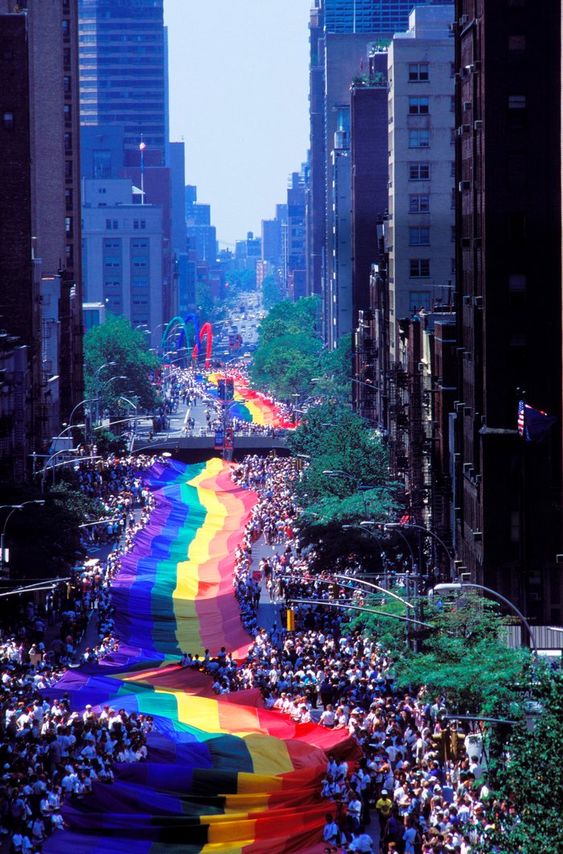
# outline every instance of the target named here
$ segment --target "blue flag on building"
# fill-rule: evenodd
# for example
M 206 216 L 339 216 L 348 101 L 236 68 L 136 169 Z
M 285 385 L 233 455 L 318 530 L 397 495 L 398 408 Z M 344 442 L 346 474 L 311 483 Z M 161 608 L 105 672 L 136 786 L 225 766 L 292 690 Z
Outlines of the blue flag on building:
M 520 399 L 518 406 L 518 419 L 517 423 L 518 433 L 523 437 L 526 442 L 540 442 L 546 437 L 550 430 L 557 420 L 554 416 L 550 416 L 545 412 L 531 406 Z

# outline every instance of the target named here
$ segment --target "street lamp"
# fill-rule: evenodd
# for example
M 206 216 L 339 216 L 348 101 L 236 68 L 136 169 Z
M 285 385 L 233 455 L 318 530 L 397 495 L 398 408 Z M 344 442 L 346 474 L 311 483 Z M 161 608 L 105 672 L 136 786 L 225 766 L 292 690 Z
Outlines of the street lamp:
M 534 636 L 529 622 L 516 605 L 497 591 L 491 588 L 476 583 L 468 582 L 452 582 L 438 584 L 433 589 L 433 593 L 441 593 L 461 591 L 465 589 L 475 589 L 483 591 L 507 606 L 518 617 L 528 634 L 529 644 L 533 651 L 535 657 L 537 657 L 537 648 Z
M 0 537 L 0 573 L 3 577 L 5 567 L 9 562 L 9 554 L 6 558 L 5 540 L 7 525 L 12 515 L 17 511 L 22 510 L 26 505 L 34 504 L 42 506 L 45 504 L 45 500 L 41 499 L 24 501 L 20 504 L 9 504 L 0 506 L 0 509 L 9 508 L 10 512 L 7 514 Z
M 409 551 L 411 560 L 411 568 L 414 568 L 416 562 L 412 545 L 401 529 L 394 524 L 383 521 L 377 521 L 365 520 L 360 522 L 360 526 L 366 529 L 373 527 L 379 527 L 386 533 L 391 530 L 398 534 L 405 543 Z
M 129 451 L 131 453 L 133 449 L 134 444 L 137 425 L 137 416 L 138 406 L 132 401 L 128 398 L 122 395 L 118 400 L 121 400 L 131 406 L 134 411 L 134 415 L 133 428 L 131 432 L 130 446 Z
M 392 523 L 385 523 L 385 530 L 394 530 L 399 531 L 399 529 L 405 530 L 412 529 L 421 531 L 429 536 L 439 544 L 445 552 L 450 562 L 450 574 L 453 579 L 455 575 L 453 567 L 453 556 L 449 548 L 441 537 L 434 531 L 422 525 L 410 523 L 403 525 L 399 522 L 394 522 Z
M 116 375 L 111 377 L 100 385 L 97 396 L 94 400 L 96 401 L 96 423 L 98 422 L 99 416 L 99 403 L 102 398 L 102 395 L 105 389 L 113 382 L 117 380 L 125 380 L 128 378 L 123 375 Z

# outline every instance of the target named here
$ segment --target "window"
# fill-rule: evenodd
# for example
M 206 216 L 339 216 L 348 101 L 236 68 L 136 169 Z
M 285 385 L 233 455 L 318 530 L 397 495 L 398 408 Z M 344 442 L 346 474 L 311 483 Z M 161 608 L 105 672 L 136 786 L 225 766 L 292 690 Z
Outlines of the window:
M 106 230 L 111 230 L 112 228 L 112 223 L 111 219 L 106 219 L 106 225 L 105 223 Z
M 525 292 L 527 285 L 527 278 L 525 274 L 510 274 L 508 282 L 510 291 L 516 293 L 520 293 Z
M 521 110 L 526 108 L 526 95 L 509 95 L 508 100 L 508 108 L 512 110 Z
M 113 229 L 116 230 L 118 229 L 118 220 L 113 219 Z
M 413 115 L 421 115 L 429 113 L 429 98 L 425 96 L 426 97 L 409 97 L 409 114 Z
M 111 150 L 94 150 L 92 155 L 93 159 L 93 177 L 98 179 L 101 178 L 111 178 L 112 174 Z
M 508 41 L 508 47 L 509 51 L 524 51 L 526 48 L 526 35 L 510 35 Z
M 429 195 L 417 194 L 409 194 L 409 213 L 414 213 L 418 214 L 423 213 L 429 213 L 430 199 Z
M 456 165 L 455 161 L 451 161 L 450 164 L 450 176 L 451 178 L 455 178 L 456 172 Z
M 11 131 L 14 129 L 14 112 L 8 111 L 3 113 L 2 121 L 4 129 Z
M 144 220 L 140 220 L 140 227 L 141 229 L 145 229 L 146 227 L 146 221 Z
M 65 225 L 65 231 L 66 235 L 71 236 L 73 232 L 73 221 L 72 217 L 68 216 L 64 219 Z
M 418 128 L 416 129 L 409 129 L 408 134 L 408 145 L 410 149 L 428 148 L 430 145 L 430 130 Z
M 425 62 L 421 62 L 419 63 L 409 63 L 408 68 L 408 76 L 409 82 L 420 82 L 429 80 L 429 64 Z
M 429 180 L 430 176 L 430 164 L 426 161 L 409 162 L 409 181 Z
M 409 260 L 409 276 L 412 278 L 421 278 L 430 276 L 430 259 L 425 258 L 421 259 L 413 258 Z
M 409 301 L 412 311 L 416 312 L 422 309 L 430 311 L 432 308 L 430 291 L 409 291 Z
M 409 229 L 409 246 L 430 246 L 430 228 L 427 226 L 411 226 Z
M 138 220 L 134 220 L 133 222 L 133 226 L 134 230 L 138 230 L 139 226 L 139 222 Z
M 65 132 L 64 135 L 64 147 L 65 153 L 72 153 L 72 133 L 70 132 Z

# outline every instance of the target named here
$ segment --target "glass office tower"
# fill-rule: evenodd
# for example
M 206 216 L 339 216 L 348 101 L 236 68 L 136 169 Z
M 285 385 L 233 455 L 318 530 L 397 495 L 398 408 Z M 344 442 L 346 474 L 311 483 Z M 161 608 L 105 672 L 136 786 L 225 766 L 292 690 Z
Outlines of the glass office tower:
M 138 150 L 141 135 L 148 148 L 164 152 L 167 125 L 166 68 L 166 36 L 163 20 L 163 0 L 79 0 L 79 40 L 81 125 L 122 125 L 124 129 L 124 146 L 126 150 Z

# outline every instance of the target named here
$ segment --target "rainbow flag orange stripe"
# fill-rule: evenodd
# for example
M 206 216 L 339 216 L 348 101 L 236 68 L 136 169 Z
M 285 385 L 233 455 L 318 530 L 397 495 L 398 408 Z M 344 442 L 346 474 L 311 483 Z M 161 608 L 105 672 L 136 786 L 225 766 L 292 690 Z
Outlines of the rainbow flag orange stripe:
M 277 712 L 265 709 L 258 689 L 216 696 L 207 675 L 179 664 L 181 651 L 217 653 L 222 645 L 244 657 L 250 640 L 241 627 L 236 600 L 232 591 L 233 554 L 256 496 L 233 483 L 228 464 L 215 460 L 189 468 L 178 463 L 155 467 L 150 478 L 157 506 L 146 529 L 139 533 L 116 581 L 114 601 L 118 609 L 117 624 L 123 642 L 118 653 L 100 663 L 69 671 L 49 693 L 55 697 L 66 691 L 74 708 L 109 705 L 127 712 L 153 716 L 154 730 L 148 737 L 148 761 L 117 766 L 114 785 L 95 784 L 93 795 L 64 807 L 69 831 L 51 837 L 44 851 L 62 854 L 194 854 L 213 852 L 249 854 L 316 852 L 326 807 L 319 794 L 328 750 L 351 757 L 355 750 L 346 732 L 328 730 L 313 724 L 297 724 Z

